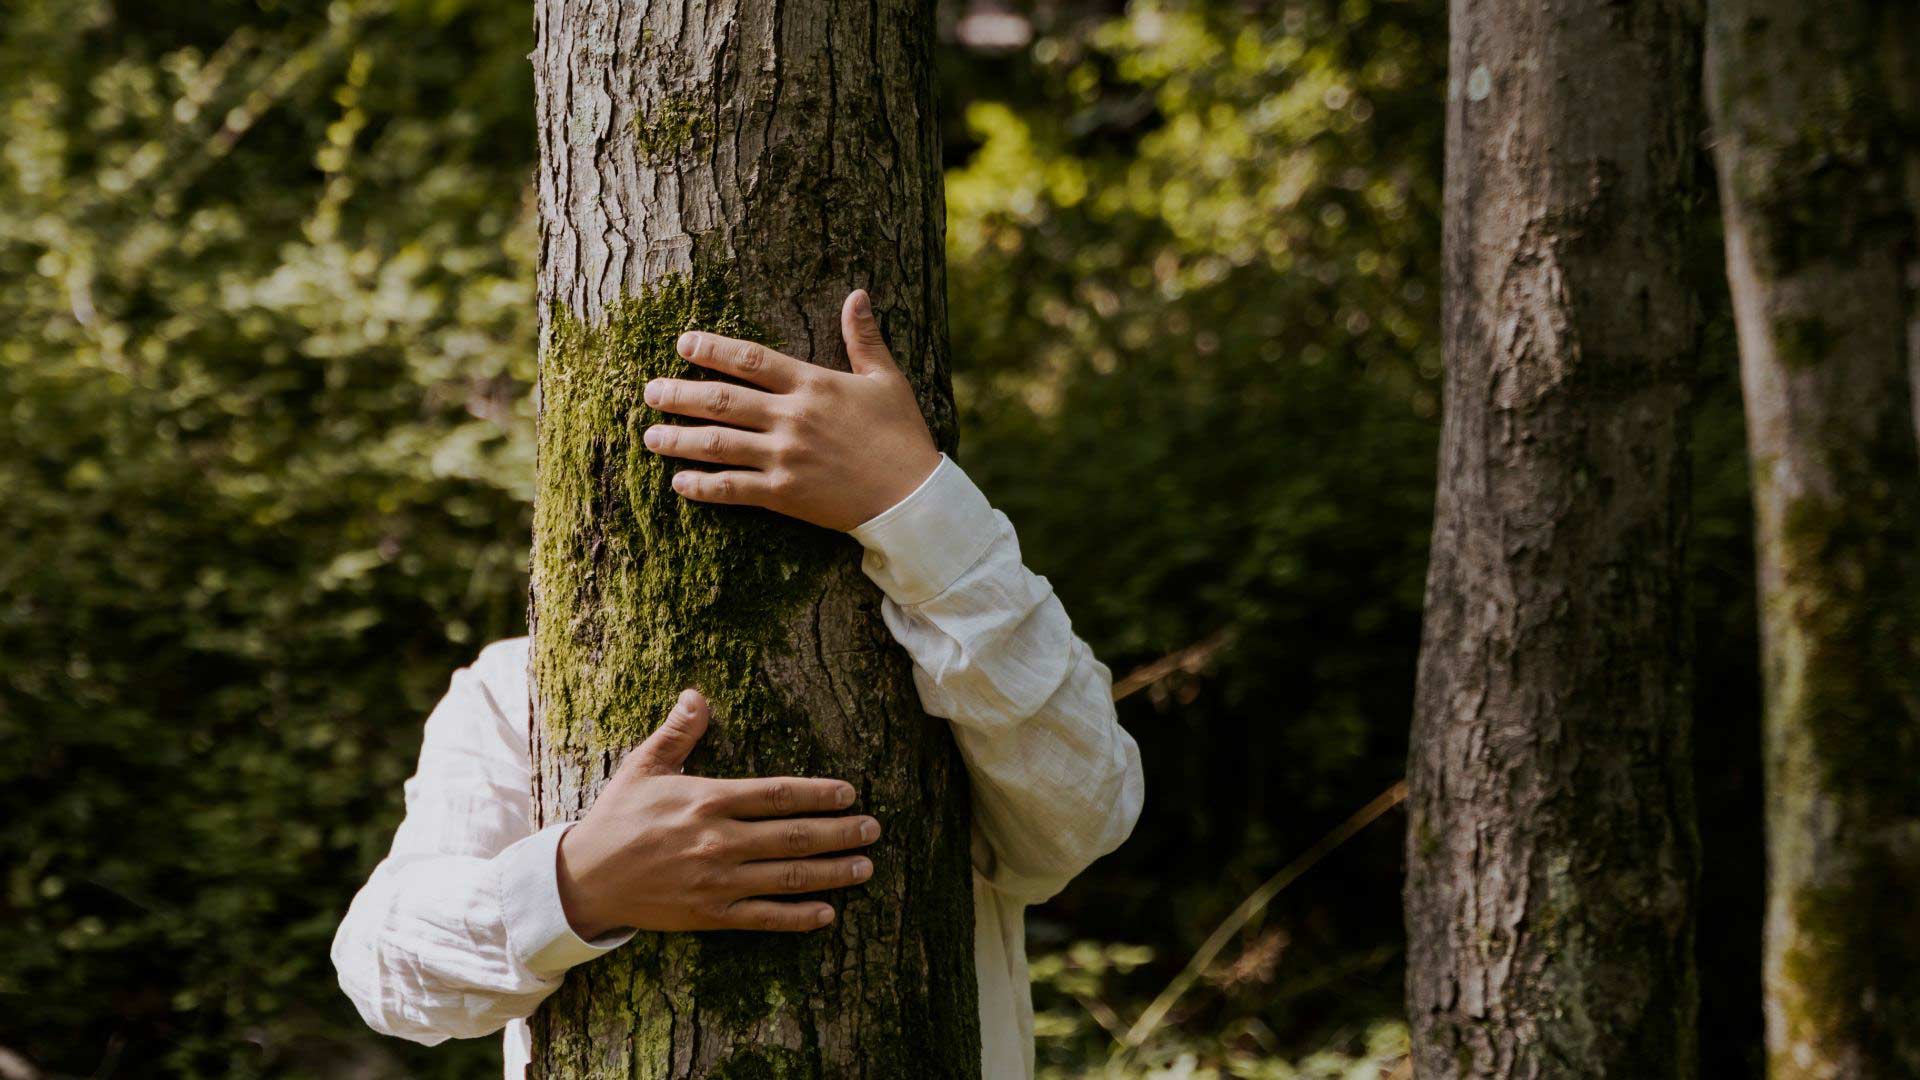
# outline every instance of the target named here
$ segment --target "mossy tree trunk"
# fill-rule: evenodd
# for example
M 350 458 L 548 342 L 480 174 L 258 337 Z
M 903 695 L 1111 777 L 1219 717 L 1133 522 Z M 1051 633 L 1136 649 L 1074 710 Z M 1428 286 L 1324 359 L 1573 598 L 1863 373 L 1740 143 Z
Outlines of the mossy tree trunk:
M 681 686 L 699 685 L 715 703 L 715 725 L 689 769 L 708 775 L 816 774 L 849 779 L 886 827 L 869 884 L 831 896 L 842 917 L 816 934 L 645 935 L 617 953 L 576 970 L 534 1018 L 534 1074 L 545 1078 L 979 1076 L 965 777 L 948 729 L 922 714 L 905 657 L 888 635 L 851 539 L 759 512 L 689 504 L 670 490 L 671 466 L 642 449 L 640 431 L 662 417 L 643 406 L 639 389 L 653 375 L 701 376 L 673 353 L 676 335 L 693 326 L 766 341 L 806 360 L 845 368 L 837 315 L 848 290 L 864 286 L 943 446 L 953 441 L 944 305 L 942 178 L 932 92 L 931 5 L 920 0 L 624 3 L 619 0 L 541 0 L 536 4 L 543 319 L 532 607 L 536 803 L 542 824 L 581 816 L 622 755 L 663 718 Z
M 1408 1007 L 1420 1077 L 1679 1077 L 1696 1073 L 1697 982 L 1692 951 L 1699 854 L 1689 768 L 1690 644 L 1683 572 L 1688 500 L 1690 386 L 1697 345 L 1697 305 L 1682 272 L 1697 152 L 1698 29 L 1680 0 L 1618 5 L 1550 0 L 1456 0 L 1452 3 L 1444 232 L 1446 385 L 1437 502 L 1411 754 L 1405 910 L 1409 935 Z
M 1920 184 L 1920 111 L 1914 110 L 1920 16 L 1909 3 L 1851 0 L 1809 6 L 1792 0 L 1716 0 L 1710 6 L 1709 74 L 1731 291 L 1738 326 L 1755 501 L 1763 645 L 1769 887 L 1764 964 L 1769 1069 L 1774 1078 L 1920 1077 L 1920 743 L 1920 484 L 1911 389 L 1920 244 L 1909 184 Z

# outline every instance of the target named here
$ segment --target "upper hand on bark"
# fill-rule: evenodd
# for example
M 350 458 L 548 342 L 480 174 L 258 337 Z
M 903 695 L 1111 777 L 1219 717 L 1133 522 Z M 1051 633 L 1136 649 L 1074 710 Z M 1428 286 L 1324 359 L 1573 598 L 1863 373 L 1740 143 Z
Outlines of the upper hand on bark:
M 822 901 L 776 901 L 767 896 L 820 891 L 857 884 L 871 876 L 871 862 L 864 856 L 841 854 L 874 842 L 881 830 L 875 818 L 807 816 L 846 809 L 855 799 L 853 786 L 838 780 L 789 777 L 731 780 L 682 775 L 683 763 L 707 728 L 711 711 L 703 694 L 687 689 L 663 724 L 624 760 L 585 818 L 566 832 L 560 843 L 557 868 L 563 910 L 576 933 L 590 940 L 618 927 L 660 931 L 731 929 L 805 932 L 831 923 L 834 908 Z
M 693 363 L 753 384 L 749 387 L 716 380 L 654 379 L 644 389 L 646 403 L 661 411 L 718 423 L 650 426 L 643 437 L 648 449 L 664 455 L 731 466 L 721 471 L 682 470 L 672 478 L 676 492 L 700 501 L 756 505 L 835 530 L 851 530 L 908 496 L 935 469 L 940 457 L 909 383 L 891 357 L 864 290 L 854 290 L 843 305 L 841 325 L 852 368 L 849 374 L 815 366 L 757 344 L 700 331 L 684 333 L 677 344 L 680 355 Z

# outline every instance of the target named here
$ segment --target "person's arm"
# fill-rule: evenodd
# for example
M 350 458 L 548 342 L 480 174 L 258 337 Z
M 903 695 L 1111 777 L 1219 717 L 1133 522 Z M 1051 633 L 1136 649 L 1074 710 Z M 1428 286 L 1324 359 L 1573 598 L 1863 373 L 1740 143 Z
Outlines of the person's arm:
M 728 781 L 682 775 L 682 765 L 706 730 L 710 710 L 702 694 L 688 689 L 664 722 L 626 758 L 583 819 L 531 833 L 530 773 L 525 722 L 510 718 L 475 670 L 462 669 L 429 719 L 417 774 L 406 785 L 407 811 L 391 851 L 356 897 L 336 935 L 331 953 L 343 988 L 371 1028 L 424 1043 L 488 1034 L 530 1013 L 558 987 L 567 969 L 623 944 L 633 929 L 811 931 L 832 922 L 834 911 L 826 902 L 777 900 L 771 897 L 857 884 L 872 874 L 869 860 L 847 853 L 877 840 L 881 827 L 871 816 L 802 817 L 850 807 L 855 790 L 838 780 L 788 777 Z M 501 661 L 484 653 L 478 667 Z M 518 673 L 506 681 L 525 692 Z
M 1093 860 L 1117 848 L 1130 834 L 1142 806 L 1144 789 L 1137 742 L 1117 723 L 1108 670 L 1077 635 L 1050 584 L 1024 567 L 1014 529 L 953 462 L 945 459 L 910 497 L 852 531 L 866 549 L 863 569 L 884 591 L 883 618 L 913 659 L 915 680 L 928 713 L 949 719 L 973 781 L 975 822 L 992 858 L 975 860 L 991 885 L 1024 903 L 1038 903 L 1057 893 Z
M 390 851 L 355 897 L 337 932 L 330 952 L 343 989 L 372 1029 L 426 1044 L 496 1032 L 513 1019 L 527 1016 L 559 986 L 566 969 L 615 947 L 622 938 L 585 942 L 568 926 L 556 885 L 556 853 L 564 824 L 533 833 L 526 733 L 494 701 L 477 669 L 500 659 L 483 654 L 474 668 L 461 668 L 427 722 L 417 772 L 406 784 L 406 812 Z
M 852 370 L 841 374 L 751 343 L 700 331 L 682 335 L 678 351 L 691 362 L 753 384 L 657 378 L 644 390 L 648 404 L 664 411 L 721 424 L 651 426 L 644 439 L 653 452 L 731 466 L 717 471 L 680 471 L 674 488 L 689 499 L 762 506 L 818 525 L 851 532 L 868 549 L 864 569 L 885 591 L 884 618 L 914 659 L 916 681 L 928 712 L 950 719 L 974 782 L 978 869 L 994 887 L 1029 904 L 1052 896 L 1092 860 L 1116 847 L 1130 833 L 1144 796 L 1137 746 L 1114 717 L 1108 671 L 1077 636 L 1047 581 L 1025 570 L 1011 525 L 933 444 L 910 387 L 889 354 L 864 291 L 854 291 L 843 306 L 842 329 Z

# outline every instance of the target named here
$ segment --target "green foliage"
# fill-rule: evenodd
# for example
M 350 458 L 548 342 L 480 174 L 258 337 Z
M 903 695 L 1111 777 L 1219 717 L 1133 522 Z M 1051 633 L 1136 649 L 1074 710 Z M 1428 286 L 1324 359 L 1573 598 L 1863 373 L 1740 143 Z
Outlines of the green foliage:
M 526 163 L 494 154 L 531 124 L 522 12 L 474 4 L 203 4 L 192 18 L 97 2 L 11 4 L 0 50 L 0 111 L 7 119 L 0 180 L 0 484 L 9 508 L 0 521 L 0 787 L 6 790 L 0 944 L 0 1041 L 54 1070 L 286 1076 L 342 1060 L 434 1062 L 448 1074 L 471 1074 L 473 1054 L 403 1055 L 403 1044 L 370 1040 L 335 989 L 325 950 L 342 905 L 389 837 L 424 715 L 455 665 L 522 624 L 530 470 L 531 220 L 523 196 Z
M 1141 1076 L 1187 1080 L 1383 1080 L 1405 1064 L 1409 1045 L 1407 1026 L 1398 1020 L 1382 1020 L 1332 1031 L 1317 1048 L 1296 1056 L 1280 1050 L 1278 1036 L 1261 1021 L 1247 1017 L 1216 1030 L 1159 1029 L 1123 1063 L 1110 1054 L 1120 1021 L 1101 1001 L 1126 992 L 1116 985 L 1152 959 L 1151 948 L 1081 941 L 1059 951 L 1036 956 L 1031 967 L 1037 1002 L 1035 1025 L 1038 1046 L 1037 1075 L 1043 1080 L 1065 1080 L 1070 1077 L 1119 1078 Z M 1237 977 L 1237 972 L 1222 972 L 1222 981 Z

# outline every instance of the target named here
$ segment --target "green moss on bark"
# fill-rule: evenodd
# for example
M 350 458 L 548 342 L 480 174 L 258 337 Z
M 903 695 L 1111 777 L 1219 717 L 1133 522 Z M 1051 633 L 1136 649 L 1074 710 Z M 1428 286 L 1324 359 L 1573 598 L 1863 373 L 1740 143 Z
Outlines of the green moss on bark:
M 1913 991 L 1912 959 L 1920 956 L 1920 926 L 1911 917 L 1912 898 L 1920 892 L 1920 794 L 1913 779 L 1920 768 L 1920 593 L 1916 593 L 1914 512 L 1920 509 L 1920 487 L 1910 453 L 1902 471 L 1881 472 L 1849 453 L 1852 499 L 1804 496 L 1785 505 L 1776 549 L 1785 580 L 1768 602 L 1770 645 L 1769 725 L 1774 729 L 1771 794 L 1793 817 L 1775 824 L 1774 876 L 1788 919 L 1777 924 L 1780 982 L 1771 998 L 1786 1037 L 1772 1047 L 1778 1074 L 1798 1077 L 1797 1046 L 1849 1047 L 1866 1056 L 1854 1066 L 1865 1076 L 1920 1075 L 1920 995 Z
M 687 363 L 674 350 L 679 334 L 696 328 L 744 338 L 764 338 L 719 273 L 673 277 L 612 307 L 604 325 L 588 327 L 561 310 L 552 314 L 540 377 L 539 487 L 533 556 L 535 636 L 533 666 L 549 737 L 560 746 L 618 749 L 634 744 L 662 720 L 682 688 L 697 685 L 713 700 L 723 736 L 708 743 L 726 748 L 704 770 L 786 772 L 803 766 L 802 740 L 792 725 L 771 723 L 779 709 L 756 674 L 790 616 L 816 592 L 828 559 L 848 556 L 850 541 L 762 510 L 700 504 L 673 493 L 670 477 L 680 468 L 699 468 L 652 454 L 641 443 L 645 427 L 671 418 L 645 405 L 642 390 L 653 377 L 712 378 L 712 373 Z
M 699 98 L 688 92 L 673 92 L 665 95 L 650 113 L 635 118 L 633 125 L 636 150 L 642 161 L 656 163 L 669 159 L 690 147 L 707 126 Z
M 813 1075 L 810 1063 L 805 1056 L 796 1052 L 779 1048 L 768 1048 L 739 1054 L 718 1066 L 712 1075 L 718 1080 L 789 1080 Z
M 668 417 L 644 405 L 643 388 L 654 377 L 715 378 L 679 358 L 674 343 L 689 328 L 769 341 L 724 272 L 670 276 L 609 308 L 604 324 L 588 326 L 561 309 L 551 312 L 543 354 L 533 568 L 533 670 L 542 758 L 579 763 L 604 775 L 666 716 L 682 687 L 697 686 L 713 701 L 714 724 L 687 768 L 706 776 L 833 775 L 851 778 L 862 791 L 857 808 L 889 821 L 889 837 L 874 849 L 877 873 L 866 886 L 829 895 L 843 916 L 830 930 L 808 934 L 643 934 L 613 959 L 576 969 L 545 1009 L 566 1011 L 566 1024 L 535 1017 L 542 1058 L 561 1076 L 658 1076 L 689 1043 L 689 1032 L 716 1033 L 703 1076 L 823 1077 L 840 1074 L 817 1034 L 834 1026 L 842 1008 L 863 1014 L 859 1052 L 876 1075 L 978 1076 L 978 1040 L 964 787 L 957 755 L 946 732 L 893 742 L 880 726 L 918 713 L 903 657 L 885 637 L 875 602 L 865 610 L 872 647 L 830 657 L 818 640 L 823 596 L 857 578 L 858 545 L 841 535 L 758 510 L 696 503 L 671 490 L 673 471 L 704 466 L 674 462 L 646 451 L 641 433 Z M 827 718 L 807 715 L 793 686 L 776 684 L 797 665 L 833 665 L 827 679 L 863 698 Z M 867 938 L 888 934 L 925 963 L 924 973 L 898 969 L 895 949 L 870 954 Z M 936 1062 L 915 1061 L 917 1051 L 949 1046 Z M 928 847 L 902 846 L 916 834 L 938 838 Z M 839 732 L 823 740 L 822 719 Z
M 1791 370 L 1804 370 L 1822 363 L 1839 341 L 1839 335 L 1835 334 L 1823 319 L 1815 316 L 1779 318 L 1774 323 L 1773 334 L 1780 363 Z

